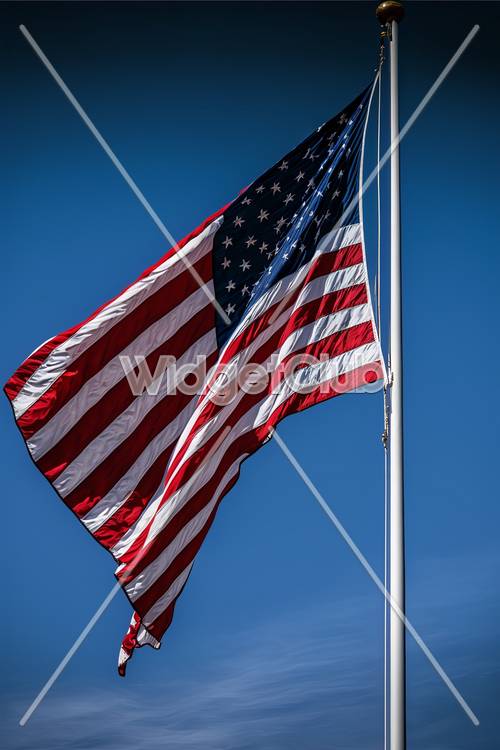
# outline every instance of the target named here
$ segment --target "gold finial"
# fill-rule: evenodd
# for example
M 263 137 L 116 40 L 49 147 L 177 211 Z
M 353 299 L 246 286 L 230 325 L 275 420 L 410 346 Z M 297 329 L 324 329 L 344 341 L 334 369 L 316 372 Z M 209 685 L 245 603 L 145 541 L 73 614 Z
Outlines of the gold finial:
M 381 25 L 384 26 L 393 22 L 394 21 L 398 23 L 404 18 L 404 8 L 402 3 L 397 0 L 383 0 L 385 1 L 379 4 L 376 10 L 376 15 Z

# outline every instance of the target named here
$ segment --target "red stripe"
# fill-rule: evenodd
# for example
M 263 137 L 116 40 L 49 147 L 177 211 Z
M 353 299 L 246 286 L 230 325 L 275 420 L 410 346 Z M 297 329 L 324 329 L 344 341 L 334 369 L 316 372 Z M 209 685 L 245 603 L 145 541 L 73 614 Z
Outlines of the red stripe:
M 85 412 L 83 416 L 74 425 L 54 446 L 37 461 L 37 466 L 51 481 L 55 480 L 82 451 L 136 400 L 125 374 L 104 396 Z M 210 310 L 204 308 L 187 322 L 168 340 L 164 342 L 145 359 L 150 372 L 154 374 L 160 355 L 170 355 L 180 358 L 192 343 L 195 336 L 200 339 L 214 327 L 214 317 Z M 174 408 L 169 410 L 172 419 L 177 412 L 172 399 L 170 399 Z M 146 392 L 141 398 L 151 398 Z
M 252 363 L 256 364 L 264 362 L 283 344 L 287 337 L 297 329 L 317 320 L 321 316 L 335 313 L 367 302 L 366 284 L 362 283 L 351 287 L 327 294 L 320 298 L 306 303 L 296 310 L 281 328 L 277 329 L 273 335 L 262 345 L 255 352 L 251 357 Z M 197 425 L 212 417 L 225 406 L 216 405 L 213 401 L 209 401 L 197 417 Z M 189 446 L 189 441 L 186 440 L 174 459 L 170 468 L 172 472 L 184 455 Z M 260 331 L 261 324 L 259 320 L 251 324 L 249 328 L 255 327 L 255 335 L 250 331 L 250 340 L 255 341 Z M 223 368 L 218 365 L 212 378 L 211 383 L 215 381 L 216 375 Z M 323 341 L 320 346 L 325 346 Z
M 280 313 L 293 306 L 306 285 L 314 279 L 328 275 L 339 270 L 360 264 L 363 259 L 362 244 L 357 244 L 344 247 L 334 252 L 320 255 L 312 264 L 305 278 L 289 296 L 285 303 L 281 300 L 266 308 L 264 312 L 231 341 L 224 353 L 221 362 L 228 362 L 241 350 L 246 348 L 273 319 L 277 309 L 283 307 Z
M 250 455 L 260 448 L 268 435 L 271 427 L 275 427 L 285 416 L 301 411 L 324 400 L 345 392 L 345 378 L 341 376 L 331 381 L 331 390 L 328 394 L 320 393 L 318 389 L 305 398 L 295 393 L 275 411 L 266 424 L 245 435 L 230 445 L 217 470 L 218 479 L 223 474 L 239 456 L 246 454 Z M 160 597 L 166 592 L 194 558 L 202 543 L 212 523 L 221 501 L 238 479 L 239 471 L 223 491 L 214 510 L 203 528 L 179 554 L 164 572 L 141 597 L 134 601 L 134 608 L 144 618 L 149 610 Z M 382 377 L 381 362 L 376 362 L 348 373 L 351 389 L 359 388 L 364 384 Z M 162 613 L 147 629 L 159 641 L 170 623 L 164 622 Z M 210 499 L 210 492 L 218 482 L 210 480 L 206 487 L 207 503 Z M 168 607 L 175 606 L 175 600 Z
M 210 224 L 223 213 L 230 204 L 230 202 L 202 222 L 196 229 L 179 241 L 176 248 L 171 248 L 163 255 L 161 259 L 147 269 L 131 284 L 127 286 L 117 295 L 102 305 L 83 321 L 69 329 L 57 335 L 45 343 L 28 357 L 6 383 L 4 389 L 8 398 L 12 401 L 23 387 L 29 378 L 47 358 L 51 352 L 99 314 L 104 308 L 111 304 L 137 282 L 149 275 L 175 253 L 202 232 Z
M 187 405 L 192 397 L 183 394 L 179 394 L 174 398 L 167 396 L 158 403 L 132 432 L 105 458 L 96 467 L 84 480 L 63 499 L 66 505 L 71 509 L 81 518 L 93 508 L 116 484 L 132 465 L 147 445 L 177 414 L 179 409 Z M 175 439 L 170 449 L 172 450 L 175 443 Z
M 332 379 L 330 392 L 326 394 L 317 389 L 305 398 L 300 394 L 294 393 L 273 413 L 267 423 L 245 434 L 230 444 L 213 477 L 182 510 L 171 519 L 159 536 L 164 543 L 162 549 L 167 547 L 179 532 L 211 499 L 213 493 L 224 474 L 239 457 L 245 454 L 251 455 L 259 449 L 268 435 L 271 428 L 276 426 L 287 414 L 295 413 L 336 395 L 346 392 L 345 383 L 346 377 Z M 159 598 L 167 591 L 195 557 L 212 524 L 221 501 L 238 478 L 239 471 L 222 492 L 213 510 L 202 529 L 183 549 L 153 584 L 138 598 L 134 601 L 134 608 L 143 618 Z M 351 390 L 359 387 L 367 382 L 371 382 L 381 376 L 381 363 L 374 363 L 351 372 L 348 376 Z M 154 540 L 144 556 L 140 555 L 137 561 L 121 572 L 119 580 L 124 581 L 131 569 L 133 577 L 138 575 L 144 567 L 156 540 Z M 165 631 L 155 625 L 161 617 L 153 624 L 147 628 L 159 641 Z M 183 518 L 176 519 L 182 512 Z
M 107 549 L 111 549 L 135 523 L 159 486 L 165 472 L 165 468 L 172 450 L 172 444 L 165 448 L 140 480 L 135 488 L 124 504 L 98 529 L 93 532 L 94 537 Z
M 233 479 L 228 482 L 204 526 L 188 544 L 184 547 L 158 579 L 133 603 L 134 609 L 144 617 L 148 611 L 154 604 L 169 588 L 195 557 L 214 519 L 221 501 L 240 476 L 238 471 Z M 235 460 L 248 451 L 240 449 L 244 443 L 243 437 L 247 438 L 245 443 L 248 448 L 250 443 L 247 434 L 231 444 L 214 477 L 197 494 L 197 500 L 200 511 L 212 498 L 212 494 L 228 469 Z M 177 534 L 195 514 L 192 507 L 186 509 L 184 524 L 178 523 Z M 176 519 L 176 515 L 164 530 L 168 535 L 167 547 L 175 537 L 172 532 L 171 526 Z M 251 454 L 259 448 L 259 442 L 253 432 Z M 118 577 L 123 586 L 127 578 L 123 570 Z M 140 571 L 134 569 L 132 574 L 136 575 Z M 138 559 L 142 565 L 142 555 Z
M 18 425 L 27 440 L 50 419 L 75 395 L 82 386 L 152 324 L 169 312 L 173 310 L 200 287 L 187 269 L 148 297 L 136 308 L 128 314 L 120 318 L 110 330 L 94 342 L 88 349 L 75 359 L 45 393 L 18 419 Z M 194 266 L 204 281 L 210 281 L 212 272 L 211 255 L 207 254 L 197 262 Z
M 326 351 L 333 357 L 367 343 L 373 341 L 373 330 L 371 321 L 334 334 L 320 342 L 321 351 Z M 168 490 L 159 507 L 163 507 L 180 487 L 197 471 L 213 448 L 225 426 L 223 422 L 217 433 L 211 436 L 182 466 L 170 482 L 167 475 L 166 484 Z M 170 520 L 166 526 L 140 555 L 140 559 L 133 562 L 133 576 L 137 575 L 160 554 L 170 541 L 170 526 L 178 530 L 173 520 L 181 513 L 190 512 L 183 509 Z M 278 383 L 272 383 L 266 393 L 246 394 L 228 419 L 228 423 L 235 425 L 251 408 L 269 395 L 271 390 Z M 202 418 L 197 421 L 184 442 L 183 455 L 188 448 L 192 439 L 213 416 L 219 407 L 209 402 L 214 407 L 214 411 L 207 409 Z M 153 519 L 130 550 L 120 559 L 126 563 L 136 557 L 138 550 L 142 548 L 154 519 Z M 294 354 L 309 354 L 317 348 L 318 344 L 310 344 Z M 171 477 L 179 461 L 175 460 L 168 469 Z M 203 487 L 201 493 L 210 500 L 212 494 Z M 131 574 L 128 567 L 122 571 L 122 576 Z M 209 487 L 213 491 L 212 480 L 209 480 Z M 188 501 L 189 507 L 192 501 Z
M 84 481 L 63 500 L 80 518 L 91 510 L 97 502 L 105 496 L 126 472 L 153 438 L 186 406 L 194 396 L 178 393 L 173 396 L 167 396 L 158 403 L 145 417 L 133 432 L 118 446 L 86 477 Z M 209 359 L 207 366 L 212 366 L 217 355 L 213 353 Z

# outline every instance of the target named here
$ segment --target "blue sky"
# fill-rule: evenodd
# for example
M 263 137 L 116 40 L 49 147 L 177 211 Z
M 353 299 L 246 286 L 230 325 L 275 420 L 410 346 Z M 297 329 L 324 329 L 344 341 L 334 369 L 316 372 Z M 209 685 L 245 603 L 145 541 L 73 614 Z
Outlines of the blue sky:
M 164 240 L 22 38 L 16 25 L 25 24 L 82 103 L 174 235 L 181 238 L 358 93 L 371 77 L 378 48 L 372 3 L 216 4 L 18 4 L 2 6 L 2 154 L 2 208 L 4 352 L 1 363 L 3 382 L 38 343 L 82 319 L 125 286 L 166 251 Z M 2 660 L 6 748 L 196 748 L 246 750 L 382 748 L 382 598 L 272 442 L 245 464 L 239 482 L 225 500 L 200 554 L 160 653 L 145 648 L 133 658 L 126 681 L 116 677 L 117 648 L 129 618 L 129 604 L 119 594 L 28 725 L 21 730 L 16 722 L 114 583 L 112 559 L 89 538 L 31 464 L 4 399 L 1 404 L 4 493 Z M 412 750 L 493 749 L 500 730 L 495 701 L 500 681 L 498 574 L 500 563 L 496 449 L 498 430 L 498 275 L 498 57 L 496 39 L 500 10 L 495 3 L 411 3 L 401 32 L 401 117 L 404 122 L 475 22 L 482 31 L 402 145 L 405 320 L 407 605 L 409 616 L 482 721 L 474 729 L 414 644 L 408 643 L 408 737 Z M 284 421 L 280 432 L 378 572 L 383 566 L 383 483 L 381 394 L 344 396 Z M 368 253 L 373 271 L 374 193 L 366 195 Z M 387 201 L 382 235 L 387 240 Z

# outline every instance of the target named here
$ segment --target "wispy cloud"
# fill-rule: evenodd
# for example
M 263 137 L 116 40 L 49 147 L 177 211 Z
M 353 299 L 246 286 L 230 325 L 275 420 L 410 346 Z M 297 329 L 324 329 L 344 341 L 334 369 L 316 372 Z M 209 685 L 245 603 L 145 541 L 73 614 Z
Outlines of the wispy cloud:
M 212 646 L 209 660 L 204 654 L 202 671 L 191 681 L 157 670 L 153 683 L 139 685 L 132 669 L 127 682 L 109 682 L 109 689 L 99 691 L 83 684 L 65 691 L 62 685 L 49 697 L 26 728 L 16 724 L 28 701 L 26 696 L 10 703 L 4 746 L 10 750 L 108 749 L 113 750 L 196 750 L 378 750 L 382 749 L 382 682 L 381 599 L 374 595 L 341 603 L 325 600 L 294 614 L 272 616 L 261 626 L 240 633 L 225 644 Z M 499 679 L 498 649 L 494 650 L 494 635 L 500 609 L 491 595 L 495 569 L 495 559 L 472 560 L 464 569 L 463 561 L 444 560 L 423 566 L 410 580 L 415 618 L 422 632 L 443 659 L 483 721 L 479 729 L 470 728 L 418 650 L 410 651 L 410 733 L 413 747 L 432 750 L 491 749 L 492 718 L 499 729 L 496 709 L 488 696 Z M 467 573 L 457 579 L 458 566 Z M 160 653 L 155 659 L 165 659 L 168 655 Z
M 382 727 L 380 715 L 381 689 L 375 644 L 367 640 L 362 621 L 353 626 L 362 611 L 366 616 L 366 601 L 343 606 L 342 613 L 325 610 L 306 613 L 279 623 L 274 622 L 244 635 L 245 650 L 241 653 L 219 654 L 216 678 L 205 677 L 195 684 L 165 679 L 169 686 L 142 685 L 140 690 L 129 688 L 67 695 L 48 698 L 32 723 L 24 728 L 13 728 L 8 738 L 9 748 L 47 750 L 60 748 L 109 748 L 113 750 L 168 748 L 218 750 L 229 747 L 233 750 L 304 747 L 305 738 L 314 736 L 316 748 L 332 748 L 332 714 L 335 713 L 336 732 L 344 744 L 334 743 L 336 747 L 380 748 L 380 742 L 369 741 Z M 362 708 L 364 721 L 356 721 Z

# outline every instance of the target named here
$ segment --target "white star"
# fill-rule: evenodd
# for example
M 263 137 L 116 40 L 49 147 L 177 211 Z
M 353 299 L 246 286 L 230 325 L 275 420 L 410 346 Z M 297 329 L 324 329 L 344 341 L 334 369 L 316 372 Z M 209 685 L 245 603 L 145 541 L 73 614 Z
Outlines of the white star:
M 248 248 L 256 244 L 257 242 L 257 241 L 253 235 L 251 237 L 250 235 L 246 241 L 246 244 L 247 248 Z
M 286 224 L 286 219 L 283 217 L 281 217 L 277 222 L 275 226 L 275 230 L 278 234 L 280 232 L 284 224 Z
M 249 293 L 249 288 L 246 284 L 242 287 L 241 292 L 242 296 Z
M 261 254 L 267 250 L 268 246 L 268 244 L 264 242 L 262 242 L 261 247 L 260 245 L 259 249 L 261 253 Z
M 344 175 L 344 171 L 342 170 L 340 170 L 338 174 L 338 178 L 340 178 Z
M 271 251 L 266 254 L 267 259 L 270 260 L 273 256 L 274 252 L 272 251 Z
M 312 153 L 311 153 L 309 157 L 309 159 L 313 161 L 318 158 L 319 158 L 319 155 Z
M 231 260 L 224 257 L 222 264 L 223 269 L 227 269 L 231 264 Z
M 250 269 L 251 265 L 247 260 L 243 259 L 241 264 L 240 265 L 240 269 L 241 267 L 242 271 L 245 271 Z
M 270 275 L 272 271 L 272 266 L 270 266 L 268 270 L 268 274 Z
M 233 223 L 235 227 L 241 227 L 245 220 L 242 218 L 238 216 L 237 215 Z
M 251 199 L 246 196 L 242 201 L 242 204 L 245 205 L 250 205 L 252 201 Z
M 286 205 L 290 202 L 293 201 L 295 196 L 292 194 L 290 193 L 289 192 L 284 200 L 284 204 Z
M 229 292 L 235 289 L 235 283 L 231 280 L 230 280 L 225 288 Z
M 261 194 L 265 189 L 264 185 L 260 185 L 256 190 L 256 193 Z
M 272 185 L 271 190 L 275 196 L 276 192 L 281 192 L 280 183 L 276 183 L 276 182 Z
M 301 243 L 301 244 L 299 248 L 300 251 L 304 251 L 306 247 L 304 243 Z
M 283 255 L 284 260 L 285 259 L 288 259 L 289 255 L 289 254 L 285 252 Z
M 337 189 L 333 194 L 332 198 L 336 198 L 340 196 L 340 191 Z
M 315 188 L 314 180 L 311 178 L 308 183 L 307 186 L 307 188 Z
M 228 316 L 235 312 L 235 306 L 229 303 L 225 310 Z
M 269 218 L 269 212 L 263 209 L 261 209 L 257 217 L 262 224 L 262 221 L 265 220 Z
M 304 173 L 301 171 L 299 171 L 299 172 L 295 179 L 298 182 L 305 177 L 305 173 Z
M 227 247 L 233 244 L 232 242 L 232 238 L 228 236 L 227 235 L 225 239 L 222 243 L 226 248 L 227 250 Z
M 345 114 L 343 112 L 338 121 L 339 124 L 344 124 L 346 121 L 347 123 L 347 118 Z
M 279 169 L 281 171 L 286 170 L 288 167 L 288 161 L 284 160 L 280 166 Z

